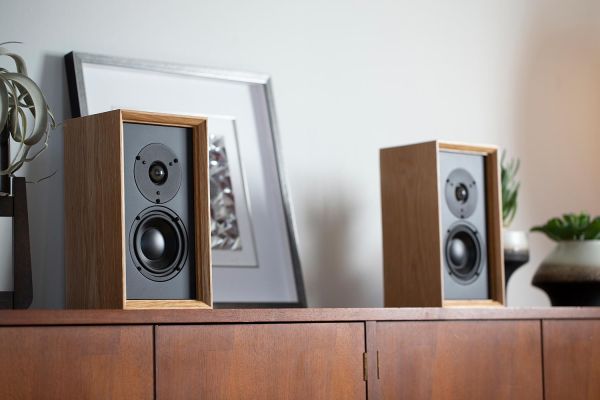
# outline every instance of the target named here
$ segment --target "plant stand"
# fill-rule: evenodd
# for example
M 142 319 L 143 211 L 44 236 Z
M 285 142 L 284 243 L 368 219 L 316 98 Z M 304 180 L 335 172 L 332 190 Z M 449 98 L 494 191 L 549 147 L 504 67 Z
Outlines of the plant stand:
M 527 232 L 515 230 L 505 229 L 503 233 L 505 277 L 505 285 L 507 286 L 511 275 L 520 267 L 527 263 L 530 259 L 528 237 Z
M 6 308 L 23 309 L 28 308 L 31 304 L 33 296 L 31 261 L 26 189 L 26 185 L 25 178 L 12 178 L 13 196 L 0 196 L 0 217 L 12 217 L 13 277 L 13 291 L 0 292 L 0 308 Z
M 510 278 L 515 271 L 522 266 L 528 262 L 530 258 L 529 251 L 517 252 L 512 252 L 505 249 L 504 252 L 505 278 L 505 285 L 507 286 Z

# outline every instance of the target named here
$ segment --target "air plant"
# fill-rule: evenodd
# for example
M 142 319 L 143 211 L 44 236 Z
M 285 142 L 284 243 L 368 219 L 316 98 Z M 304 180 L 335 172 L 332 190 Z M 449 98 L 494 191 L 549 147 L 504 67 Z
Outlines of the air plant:
M 517 208 L 517 200 L 520 183 L 515 180 L 520 166 L 520 159 L 512 159 L 508 162 L 506 162 L 506 153 L 503 151 L 501 161 L 501 179 L 502 201 L 502 215 L 504 227 L 508 227 L 512 222 L 516 214 Z
M 0 44 L 0 55 L 12 59 L 16 66 L 16 73 L 0 67 L 0 135 L 9 135 L 17 145 L 17 149 L 7 168 L 0 170 L 0 176 L 11 176 L 22 167 L 24 163 L 32 161 L 47 148 L 50 132 L 56 125 L 54 116 L 50 110 L 42 92 L 36 83 L 28 76 L 26 64 L 23 58 L 2 46 L 18 42 L 5 42 Z M 31 153 L 33 147 L 37 144 L 44 142 L 35 152 Z

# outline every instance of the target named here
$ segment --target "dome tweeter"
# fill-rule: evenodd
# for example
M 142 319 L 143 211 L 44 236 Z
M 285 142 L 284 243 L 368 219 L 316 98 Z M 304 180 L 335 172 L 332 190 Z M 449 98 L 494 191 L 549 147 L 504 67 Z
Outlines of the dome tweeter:
M 164 144 L 158 143 L 152 143 L 147 145 L 136 155 L 134 163 L 134 177 L 136 186 L 142 195 L 149 201 L 157 204 L 166 203 L 173 199 L 179 191 L 182 181 L 182 171 L 178 157 L 169 147 Z

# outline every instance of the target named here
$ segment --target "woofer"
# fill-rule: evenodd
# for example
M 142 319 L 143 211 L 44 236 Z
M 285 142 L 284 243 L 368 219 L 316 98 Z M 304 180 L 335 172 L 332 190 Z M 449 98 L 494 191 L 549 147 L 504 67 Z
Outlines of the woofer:
M 480 234 L 474 227 L 464 222 L 460 222 L 453 225 L 448 231 L 445 248 L 445 255 L 449 272 L 456 282 L 463 284 L 468 284 L 474 281 L 478 277 L 481 272 L 482 262 L 482 250 Z
M 155 206 L 142 211 L 135 219 L 131 227 L 129 244 L 131 256 L 139 272 L 147 278 L 156 281 L 167 281 L 176 276 L 186 263 L 188 245 L 185 227 L 179 217 L 172 211 L 165 207 Z

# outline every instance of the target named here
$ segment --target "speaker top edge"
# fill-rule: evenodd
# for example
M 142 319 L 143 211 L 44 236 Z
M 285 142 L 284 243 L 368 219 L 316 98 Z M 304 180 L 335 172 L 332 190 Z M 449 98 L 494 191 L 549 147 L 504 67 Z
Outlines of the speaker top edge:
M 185 127 L 202 127 L 206 125 L 207 121 L 206 117 L 187 115 L 170 114 L 154 112 L 132 110 L 126 109 L 118 109 L 89 115 L 70 119 L 64 122 L 65 124 L 97 117 L 102 115 L 117 114 L 119 115 L 122 123 L 133 123 L 168 126 Z
M 411 143 L 405 145 L 386 147 L 380 149 L 380 153 L 402 148 L 429 146 L 435 146 L 437 150 L 450 151 L 462 152 L 487 155 L 497 153 L 498 149 L 498 146 L 486 144 L 473 144 L 461 142 L 446 141 L 437 139 L 435 140 L 427 141 L 423 142 Z
M 180 126 L 185 127 L 191 127 L 200 126 L 206 124 L 207 118 L 198 116 L 170 114 L 162 113 L 141 111 L 122 109 L 120 111 L 122 116 L 123 122 L 136 123 L 142 123 L 158 125 Z

